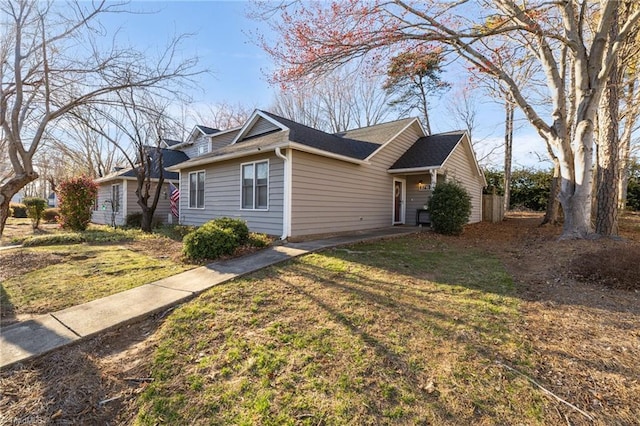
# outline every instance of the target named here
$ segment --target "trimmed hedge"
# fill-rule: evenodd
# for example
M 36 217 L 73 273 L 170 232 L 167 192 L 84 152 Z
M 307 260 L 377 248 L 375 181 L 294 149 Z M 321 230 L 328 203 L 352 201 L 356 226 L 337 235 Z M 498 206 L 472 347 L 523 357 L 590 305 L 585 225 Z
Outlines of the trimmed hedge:
M 128 228 L 140 228 L 142 224 L 142 212 L 133 212 L 135 213 L 130 213 L 126 216 L 125 221 L 125 226 Z
M 466 189 L 455 181 L 437 183 L 428 205 L 433 227 L 436 232 L 448 235 L 457 235 L 461 234 L 464 226 L 468 221 L 471 213 L 471 199 Z
M 42 220 L 43 220 L 48 223 L 55 223 L 60 215 L 60 211 L 59 208 L 49 208 L 44 210 L 42 216 Z
M 28 216 L 27 206 L 25 204 L 19 203 L 10 203 L 10 209 L 12 209 L 12 214 L 14 218 L 27 218 Z
M 221 228 L 226 229 L 230 229 L 237 238 L 239 246 L 246 244 L 249 238 L 249 230 L 246 222 L 240 219 L 236 219 L 225 217 L 221 217 L 207 223 L 212 223 Z
M 223 217 L 212 220 L 206 223 L 194 231 L 186 235 L 183 240 L 183 253 L 185 257 L 195 260 L 215 259 L 225 255 L 230 255 L 234 253 L 238 247 L 248 243 L 250 235 L 245 220 Z
M 188 258 L 196 260 L 209 259 L 215 259 L 221 256 L 233 254 L 239 245 L 237 237 L 230 228 L 221 228 L 210 222 L 185 236 L 183 240 L 183 254 Z
M 33 230 L 38 229 L 44 211 L 47 207 L 48 204 L 46 199 L 34 197 L 24 198 L 23 202 L 27 208 L 27 215 L 31 220 Z

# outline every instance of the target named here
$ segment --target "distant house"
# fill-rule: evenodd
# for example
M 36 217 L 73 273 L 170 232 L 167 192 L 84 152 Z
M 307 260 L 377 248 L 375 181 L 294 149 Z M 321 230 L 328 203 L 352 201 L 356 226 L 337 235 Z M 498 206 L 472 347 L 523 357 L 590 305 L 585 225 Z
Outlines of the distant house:
M 92 215 L 92 222 L 100 224 L 111 224 L 120 226 L 125 224 L 127 215 L 142 211 L 137 202 L 137 196 L 135 192 L 137 187 L 135 169 L 130 168 L 118 168 L 108 175 L 95 180 L 98 185 L 98 195 Z M 170 146 L 179 145 L 179 141 L 166 140 L 161 151 L 165 168 L 162 172 L 164 177 L 164 181 L 157 207 L 154 215 L 155 219 L 162 223 L 171 222 L 170 197 L 170 184 L 179 186 L 179 173 L 167 171 L 166 168 L 185 161 L 189 158 L 185 153 L 179 150 L 169 149 Z M 157 168 L 151 171 L 151 180 L 157 185 L 161 173 Z M 148 153 L 154 157 L 158 152 L 155 147 L 148 147 Z M 155 191 L 156 186 L 152 186 L 151 191 Z M 153 164 L 157 163 L 152 160 Z
M 169 149 L 188 153 L 189 159 L 167 167 L 169 171 L 178 173 L 181 192 L 179 207 L 180 224 L 200 225 L 214 218 L 224 216 L 245 219 L 251 230 L 287 238 L 309 235 L 364 230 L 403 224 L 414 225 L 421 221 L 418 215 L 427 201 L 436 182 L 455 179 L 465 187 L 471 196 L 473 207 L 470 222 L 480 222 L 482 212 L 482 189 L 486 183 L 466 133 L 460 131 L 427 136 L 418 119 L 410 118 L 334 134 L 326 133 L 261 110 L 256 110 L 243 126 L 225 131 L 196 126 L 186 142 L 173 145 Z
M 49 207 L 53 208 L 58 207 L 58 200 L 57 196 L 55 192 L 51 192 L 47 198 L 47 203 Z

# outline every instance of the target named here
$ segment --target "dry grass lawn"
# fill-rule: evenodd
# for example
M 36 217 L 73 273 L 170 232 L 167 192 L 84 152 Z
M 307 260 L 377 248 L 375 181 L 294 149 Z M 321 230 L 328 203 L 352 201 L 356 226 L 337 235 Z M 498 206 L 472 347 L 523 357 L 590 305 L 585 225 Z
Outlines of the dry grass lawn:
M 483 223 L 467 227 L 461 237 L 442 237 L 431 233 L 339 248 L 301 258 L 215 288 L 181 307 L 0 373 L 0 422 L 19 422 L 29 419 L 43 423 L 90 424 L 293 424 L 326 425 L 349 424 L 511 424 L 634 425 L 640 417 L 640 293 L 627 286 L 607 285 L 618 270 L 623 280 L 640 265 L 640 215 L 626 216 L 622 229 L 623 241 L 557 241 L 559 228 L 538 227 L 539 215 L 513 215 L 501 224 Z M 611 265 L 606 276 L 578 275 L 573 267 L 586 259 L 592 264 Z M 630 254 L 621 260 L 620 251 Z

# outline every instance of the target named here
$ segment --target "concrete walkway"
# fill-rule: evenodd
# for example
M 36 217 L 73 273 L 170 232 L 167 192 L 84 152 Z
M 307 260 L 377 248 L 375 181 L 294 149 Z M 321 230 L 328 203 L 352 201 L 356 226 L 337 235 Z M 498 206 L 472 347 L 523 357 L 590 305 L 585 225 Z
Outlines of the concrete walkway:
M 29 320 L 3 327 L 0 331 L 0 369 L 40 355 L 120 325 L 128 323 L 166 309 L 186 301 L 214 286 L 274 264 L 305 254 L 337 246 L 418 232 L 421 228 L 409 227 L 393 227 L 323 239 L 271 247 L 243 257 L 213 263 L 119 293 Z

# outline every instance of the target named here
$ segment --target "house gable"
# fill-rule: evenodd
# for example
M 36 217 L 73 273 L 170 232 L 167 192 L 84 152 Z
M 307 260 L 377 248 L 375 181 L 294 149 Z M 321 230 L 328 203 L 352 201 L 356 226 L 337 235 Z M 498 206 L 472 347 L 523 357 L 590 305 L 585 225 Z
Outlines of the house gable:
M 264 112 L 259 110 L 255 110 L 252 115 L 241 129 L 231 143 L 234 144 L 262 135 L 284 130 L 288 130 L 287 127 L 274 118 Z
M 475 154 L 468 137 L 466 131 L 460 141 L 443 162 L 441 167 L 448 172 L 449 169 L 458 171 L 464 169 L 464 164 L 466 164 L 469 175 L 469 178 L 474 177 L 478 180 L 478 183 L 484 187 L 487 183 L 484 175 L 476 159 Z
M 210 152 L 212 152 L 227 146 L 231 144 L 238 134 L 243 127 L 234 128 L 219 132 L 210 136 Z

